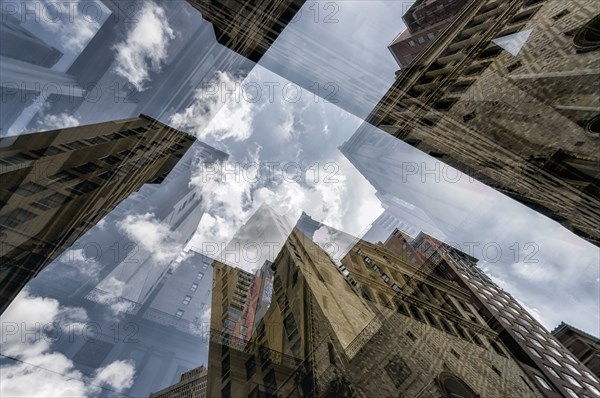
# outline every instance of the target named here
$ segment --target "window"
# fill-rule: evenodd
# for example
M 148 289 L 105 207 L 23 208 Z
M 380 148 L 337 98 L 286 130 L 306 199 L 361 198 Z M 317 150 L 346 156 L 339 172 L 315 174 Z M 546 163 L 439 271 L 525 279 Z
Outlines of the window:
M 586 387 L 588 389 L 595 395 L 600 397 L 600 392 L 597 388 L 592 385 L 588 383 L 584 382 L 584 384 Z
M 567 387 L 565 387 L 565 389 L 569 395 L 570 397 L 575 398 L 580 398 L 573 390 Z
M 191 291 L 195 292 L 197 290 L 198 286 L 198 284 L 196 283 L 192 283 L 191 287 L 190 288 Z
M 89 145 L 87 145 L 81 141 L 72 141 L 74 142 L 67 143 L 62 145 L 62 146 L 72 150 L 84 148 L 88 146 Z
M 396 284 L 395 283 L 391 285 L 392 289 L 393 290 L 398 293 L 401 292 L 401 288 Z
M 92 191 L 99 187 L 99 185 L 92 182 L 86 180 L 70 188 L 68 188 L 69 191 L 76 194 L 84 194 Z
M 429 32 L 428 34 L 427 32 L 427 36 L 430 41 L 432 41 L 434 38 L 435 37 L 433 33 Z
M 589 372 L 585 371 L 583 371 L 584 375 L 587 377 L 591 380 L 595 382 L 597 381 L 595 377 Z
M 255 374 L 256 368 L 256 363 L 254 355 L 247 360 L 245 364 L 246 374 L 246 380 L 250 380 L 253 375 Z
M 546 355 L 546 357 L 548 360 L 548 361 L 557 366 L 561 367 L 560 363 L 553 357 L 549 355 Z
M 81 165 L 74 167 L 73 169 L 78 172 L 82 174 L 85 174 L 90 173 L 100 168 L 101 167 L 97 165 L 92 162 L 88 162 Z
M 135 153 L 129 150 L 124 150 L 120 152 L 119 151 L 119 155 L 126 157 L 132 157 L 136 154 Z
M 415 42 L 412 40 L 410 40 L 409 43 L 410 46 L 413 47 L 415 46 Z
M 183 317 L 184 311 L 185 310 L 178 309 L 175 316 L 177 319 L 181 319 Z
M 514 331 L 515 336 L 520 339 L 524 341 L 525 341 L 525 337 L 519 332 L 518 331 Z
M 14 191 L 16 193 L 22 196 L 29 196 L 37 193 L 42 191 L 46 189 L 45 187 L 36 183 L 32 182 L 27 182 L 27 183 L 19 185 Z
M 559 379 L 560 379 L 558 372 L 551 367 L 547 365 L 544 365 L 544 366 L 548 372 L 549 373 L 553 376 Z
M 562 374 L 565 379 L 575 386 L 579 388 L 583 387 L 582 386 L 574 377 L 569 374 L 567 374 L 563 372 Z
M 421 44 L 425 43 L 425 39 L 421 36 L 417 38 L 417 41 Z
M 52 182 L 63 182 L 72 180 L 78 177 L 72 174 L 65 171 L 61 171 L 48 177 Z
M 541 376 L 533 374 L 538 383 L 544 388 L 548 390 L 553 391 L 546 379 Z
M 581 374 L 575 367 L 568 363 L 564 363 L 564 366 L 568 369 L 573 373 L 578 375 L 581 376 Z
M 198 272 L 197 277 L 195 277 L 199 280 L 201 280 L 203 278 L 204 274 L 203 272 Z
M 183 300 L 183 303 L 184 305 L 188 305 L 190 302 L 192 298 L 192 297 L 188 295 L 187 294 Z
M 122 160 L 112 155 L 110 155 L 99 159 L 106 163 L 112 165 L 119 163 Z
M 94 137 L 84 140 L 91 144 L 95 145 L 107 142 L 105 138 L 98 136 L 96 137 Z
M 534 339 L 531 339 L 532 343 L 538 347 L 543 349 L 544 347 L 540 342 Z
M 380 268 L 376 265 L 374 264 L 372 267 L 373 270 L 377 272 L 380 272 Z
M 388 283 L 390 279 L 390 278 L 387 274 L 383 273 L 382 276 L 383 281 L 386 283 Z
M 552 347 L 548 347 L 548 349 L 556 355 L 560 357 L 564 357 L 563 356 L 556 348 Z
M 9 227 L 15 227 L 36 217 L 36 214 L 30 212 L 23 209 L 18 208 L 13 210 L 6 214 L 0 216 L 0 224 Z
M 108 181 L 109 180 L 111 180 L 115 175 L 116 177 L 116 173 L 111 171 L 107 171 L 105 172 L 100 174 L 98 177 Z
M 39 203 L 43 205 L 51 208 L 55 208 L 60 206 L 72 200 L 72 198 L 71 198 L 59 193 L 55 193 L 53 194 L 40 200 Z
M 364 258 L 364 262 L 368 264 L 369 264 L 373 261 L 369 258 L 371 257 L 365 256 Z
M 527 347 L 533 355 L 539 358 L 543 358 L 542 357 L 536 349 L 532 347 L 528 346 Z

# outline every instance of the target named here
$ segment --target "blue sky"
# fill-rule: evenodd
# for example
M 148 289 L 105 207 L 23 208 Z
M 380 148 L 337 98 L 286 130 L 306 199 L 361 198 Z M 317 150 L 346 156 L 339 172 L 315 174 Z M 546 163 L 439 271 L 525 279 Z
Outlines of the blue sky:
M 10 131 L 12 135 L 136 116 L 141 111 L 195 135 L 198 139 L 230 154 L 227 166 L 236 171 L 217 184 L 207 184 L 200 169 L 194 170 L 191 184 L 205 197 L 206 211 L 190 247 L 199 247 L 208 240 L 224 244 L 263 202 L 294 220 L 304 211 L 317 220 L 359 237 L 383 210 L 375 189 L 337 149 L 357 131 L 368 109 L 393 81 L 396 64 L 386 47 L 403 28 L 400 17 L 411 2 L 375 1 L 336 2 L 334 8 L 327 8 L 327 2 L 318 2 L 319 15 L 306 7 L 256 67 L 214 43 L 214 34 L 196 11 L 184 2 L 142 2 L 133 17 L 110 20 L 108 7 L 97 0 L 79 0 L 73 19 L 37 23 L 24 17 L 24 26 L 66 54 L 53 69 L 66 73 L 89 42 L 95 46 L 89 62 L 76 65 L 70 72 L 82 79 L 89 78 L 103 93 L 96 102 L 63 100 L 26 109 Z M 600 259 L 599 250 L 545 217 L 465 176 L 457 184 L 430 178 L 406 183 L 407 197 L 422 195 L 428 199 L 415 204 L 434 217 L 455 224 L 458 216 L 461 222 L 448 239 L 481 260 L 480 264 L 500 286 L 516 297 L 549 331 L 563 320 L 592 334 L 600 336 Z M 85 323 L 86 315 L 52 299 L 23 294 L 3 318 L 17 322 L 66 318 Z M 56 391 L 57 397 L 70 391 L 94 396 L 98 391 L 77 381 L 82 378 L 51 346 L 12 341 L 11 353 L 44 365 L 55 359 L 64 361 L 63 374 L 75 374 L 70 390 Z M 116 361 L 112 367 L 98 370 L 88 381 L 126 391 L 131 373 L 130 364 Z M 382 132 L 372 132 L 398 147 L 399 161 L 408 160 L 434 168 L 436 160 Z M 312 82 L 322 89 L 337 88 L 333 104 L 300 87 Z M 372 90 L 373 98 L 354 96 L 348 86 L 353 79 Z M 97 7 L 103 17 L 86 19 L 83 10 L 87 3 Z M 89 41 L 110 22 L 113 30 L 97 42 Z M 315 65 L 298 78 L 298 59 Z M 255 178 L 253 165 L 259 165 L 263 177 Z M 32 304 L 41 311 L 22 311 Z M 460 209 L 461 213 L 448 214 L 448 208 Z M 252 68 L 247 78 L 238 77 Z M 286 77 L 304 79 L 290 82 Z M 494 254 L 497 246 L 503 254 Z

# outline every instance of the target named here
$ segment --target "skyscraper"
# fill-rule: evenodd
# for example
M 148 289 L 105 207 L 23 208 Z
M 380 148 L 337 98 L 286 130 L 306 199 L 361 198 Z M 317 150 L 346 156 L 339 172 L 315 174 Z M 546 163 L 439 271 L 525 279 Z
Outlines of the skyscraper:
M 282 0 L 270 1 L 262 0 L 258 1 L 246 0 L 221 0 L 215 1 L 187 0 L 190 4 L 201 12 L 202 17 L 213 24 L 216 37 L 218 42 L 254 62 L 258 62 L 302 6 L 306 0 Z
M 360 241 L 342 260 L 344 268 L 338 268 L 324 251 L 295 228 L 272 266 L 274 273 L 273 300 L 263 319 L 259 322 L 250 341 L 243 341 L 221 332 L 222 320 L 217 312 L 212 313 L 209 358 L 208 395 L 226 397 L 250 396 L 329 397 L 361 397 L 406 395 L 475 397 L 542 396 L 533 382 L 521 369 L 498 338 L 472 306 L 464 289 L 420 270 L 382 246 Z M 215 273 L 215 283 L 219 283 L 220 277 Z
M 598 170 L 598 100 L 600 93 L 598 86 L 588 82 L 598 80 L 598 30 L 600 3 L 586 0 L 512 0 L 469 2 L 436 39 L 413 60 L 413 67 L 402 69 L 397 75 L 396 81 L 368 118 L 369 123 L 487 184 L 510 197 L 553 219 L 583 238 L 597 244 L 600 238 L 600 188 Z M 548 131 L 565 132 L 569 134 L 548 134 Z
M 598 379 L 592 375 L 584 365 L 569 352 L 566 348 L 517 302 L 517 300 L 494 283 L 477 265 L 477 259 L 430 236 L 422 233 L 413 239 L 410 238 L 396 230 L 385 243 L 385 247 L 404 258 L 417 261 L 423 271 L 447 280 L 469 292 L 471 304 L 489 327 L 495 331 L 520 365 L 539 386 L 546 397 L 569 397 L 593 395 L 597 392 Z
M 0 139 L 0 174 L 4 188 L 0 197 L 0 233 L 2 237 L 0 282 L 1 311 L 3 311 L 27 282 L 123 200 L 146 183 L 161 182 L 193 143 L 194 138 L 144 115 L 136 118 Z
M 402 17 L 407 29 L 400 33 L 388 47 L 401 68 L 409 66 L 412 60 L 440 34 L 450 21 L 462 8 L 468 0 L 416 0 Z

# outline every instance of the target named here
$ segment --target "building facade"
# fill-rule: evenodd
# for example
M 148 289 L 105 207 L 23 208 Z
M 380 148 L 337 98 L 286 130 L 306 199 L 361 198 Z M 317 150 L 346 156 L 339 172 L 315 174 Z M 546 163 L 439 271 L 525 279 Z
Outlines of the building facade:
M 539 390 L 470 303 L 468 291 L 436 276 L 423 272 L 384 247 L 359 241 L 337 266 L 324 251 L 295 228 L 272 266 L 274 274 L 272 303 L 249 341 L 241 341 L 220 333 L 221 320 L 216 312 L 211 313 L 211 339 L 209 352 L 208 395 L 216 397 L 268 396 L 309 397 L 361 397 L 386 396 L 541 397 Z M 213 301 L 213 308 L 221 304 Z M 220 277 L 215 272 L 216 284 Z
M 182 374 L 179 382 L 162 390 L 150 394 L 150 398 L 206 398 L 207 369 L 202 365 L 197 368 L 188 371 Z
M 418 54 L 433 41 L 438 34 L 462 8 L 468 0 L 416 0 L 402 17 L 407 29 L 400 33 L 388 47 L 401 68 L 407 67 Z
M 419 264 L 423 271 L 449 281 L 468 291 L 471 304 L 489 327 L 496 332 L 501 340 L 531 379 L 535 380 L 538 387 L 547 397 L 593 397 L 599 394 L 597 377 L 593 376 L 581 361 L 576 358 L 549 332 L 519 304 L 517 300 L 494 283 L 477 265 L 477 259 L 430 236 L 422 233 L 413 239 L 396 230 L 386 242 L 385 246 L 407 260 Z
M 200 12 L 205 19 L 213 24 L 215 34 L 218 42 L 254 62 L 258 62 L 303 5 L 306 0 L 281 0 L 273 1 L 261 0 L 257 1 L 247 0 L 223 0 L 215 1 L 187 0 L 190 4 Z
M 395 82 L 367 119 L 370 123 L 551 218 L 590 242 L 599 243 L 600 233 L 598 154 L 600 150 L 598 125 L 600 89 L 589 82 L 598 80 L 600 39 L 597 32 L 600 21 L 600 3 L 592 0 L 527 0 L 493 1 L 468 2 L 437 37 L 412 62 L 412 67 L 399 71 Z M 569 134 L 548 134 L 549 130 Z
M 0 274 L 2 306 L 3 311 L 25 284 L 123 200 L 147 183 L 160 183 L 195 141 L 192 137 L 144 115 L 136 118 L 0 139 L 0 175 L 4 184 L 0 199 L 0 233 L 2 237 L 1 259 L 3 266 Z
M 582 331 L 566 323 L 562 322 L 559 326 L 552 331 L 552 334 L 579 360 L 591 370 L 600 380 L 600 339 Z

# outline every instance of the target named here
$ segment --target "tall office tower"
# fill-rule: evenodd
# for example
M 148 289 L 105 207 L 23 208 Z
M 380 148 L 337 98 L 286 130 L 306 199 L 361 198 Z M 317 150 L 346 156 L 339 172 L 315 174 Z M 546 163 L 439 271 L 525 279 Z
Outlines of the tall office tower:
M 278 396 L 295 397 L 362 397 L 384 396 L 541 397 L 534 384 L 506 351 L 495 332 L 490 329 L 469 302 L 468 291 L 422 271 L 381 246 L 361 241 L 344 257 L 345 271 L 340 271 L 327 254 L 295 228 L 272 266 L 274 273 L 273 302 L 248 343 L 221 332 L 220 303 L 214 300 L 211 318 L 211 339 L 209 351 L 208 395 L 212 397 Z M 217 286 L 222 278 L 214 270 Z
M 146 183 L 161 182 L 194 142 L 193 138 L 142 114 L 136 118 L 0 139 L 0 176 L 3 182 L 3 189 L 0 194 L 0 232 L 2 240 L 0 282 L 1 312 L 6 308 L 26 283 L 124 199 Z
M 295 227 L 325 251 L 334 261 L 342 259 L 345 255 L 356 243 L 358 238 L 322 223 L 315 220 L 309 215 L 303 212 L 301 216 L 297 221 Z
M 273 1 L 261 0 L 257 1 L 251 0 L 221 0 L 215 1 L 187 0 L 193 7 L 200 11 L 204 19 L 213 24 L 216 37 L 218 42 L 254 62 L 258 62 L 302 6 L 306 0 L 279 0 Z
M 202 365 L 197 368 L 193 369 L 182 374 L 179 382 L 162 390 L 150 394 L 150 398 L 206 398 L 207 369 Z
M 521 0 L 499 1 L 470 1 L 459 14 L 413 62 L 413 67 L 401 70 L 394 83 L 367 120 L 373 125 L 470 175 L 556 221 L 583 238 L 595 244 L 600 243 L 600 189 L 598 169 L 599 155 L 600 114 L 598 110 L 600 94 L 599 85 L 589 83 L 598 80 L 600 68 L 599 48 L 600 2 L 593 0 Z
M 465 226 L 465 221 L 471 217 L 474 209 L 470 204 L 441 201 L 431 188 L 434 182 L 437 186 L 442 184 L 446 192 L 459 192 L 460 178 L 462 176 L 439 162 L 426 162 L 422 155 L 415 156 L 414 150 L 404 143 L 364 122 L 351 137 L 339 147 L 340 151 L 377 191 L 376 195 L 385 211 L 373 225 L 373 229 L 361 238 L 371 242 L 384 241 L 396 227 L 413 235 L 422 231 L 441 238 L 452 233 L 459 226 Z M 428 213 L 432 209 L 442 210 L 437 214 L 444 214 L 445 220 Z
M 219 247 L 212 247 L 213 243 L 206 242 L 203 251 L 224 263 L 232 264 L 245 270 L 253 272 L 263 266 L 266 261 L 273 261 L 286 240 L 293 227 L 287 217 L 279 214 L 266 204 L 262 204 L 238 230 L 230 241 L 219 253 Z
M 144 220 L 157 223 L 169 233 L 164 238 L 163 247 L 143 248 L 130 246 L 128 251 L 118 265 L 112 267 L 102 280 L 86 295 L 86 299 L 97 302 L 119 301 L 128 313 L 136 313 L 150 300 L 157 300 L 156 296 L 165 297 L 165 293 L 158 293 L 157 289 L 167 274 L 180 264 L 175 259 L 194 235 L 204 213 L 203 200 L 196 187 L 190 185 L 192 174 L 200 162 L 207 164 L 224 161 L 228 155 L 202 143 L 197 143 L 193 155 L 185 158 L 158 190 L 142 192 L 123 214 L 130 219 Z M 197 262 L 212 262 L 212 260 L 201 259 L 195 254 L 191 253 Z M 128 236 L 119 230 L 119 235 L 123 236 L 122 246 L 127 240 Z M 121 223 L 125 221 L 116 216 L 116 222 Z M 115 292 L 116 285 L 123 286 Z
M 416 0 L 402 17 L 407 29 L 400 33 L 388 47 L 401 68 L 409 66 L 412 60 L 426 47 L 431 43 L 434 39 L 448 24 L 453 17 L 464 7 L 468 0 Z
M 597 378 L 600 378 L 600 339 L 563 322 L 559 326 L 552 331 L 552 334 L 574 355 L 595 374 Z
M 395 231 L 385 243 L 386 247 L 402 257 L 420 265 L 422 271 L 450 281 L 468 292 L 471 303 L 481 317 L 496 333 L 529 376 L 537 382 L 546 397 L 572 397 L 595 396 L 598 392 L 598 379 L 537 321 L 509 294 L 496 285 L 477 265 L 477 259 L 426 234 L 421 233 L 414 240 L 399 232 Z

